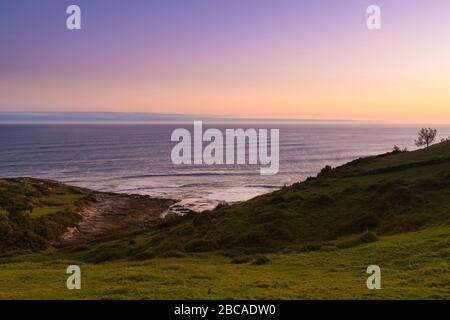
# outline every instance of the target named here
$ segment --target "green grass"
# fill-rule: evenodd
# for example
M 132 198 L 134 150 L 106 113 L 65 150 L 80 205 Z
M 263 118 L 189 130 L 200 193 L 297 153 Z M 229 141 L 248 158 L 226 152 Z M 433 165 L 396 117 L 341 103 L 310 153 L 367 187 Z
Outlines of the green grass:
M 267 254 L 270 262 L 262 265 L 242 264 L 232 264 L 229 258 L 212 253 L 193 254 L 183 258 L 160 258 L 143 261 L 117 261 L 108 263 L 94 264 L 80 262 L 75 253 L 55 252 L 49 255 L 37 254 L 13 258 L 4 258 L 0 265 L 0 299 L 199 299 L 450 299 L 449 261 L 450 257 L 450 227 L 446 226 L 392 236 L 382 237 L 380 241 L 348 249 L 289 254 Z M 69 290 L 65 287 L 66 277 L 65 270 L 69 264 L 79 264 L 82 271 L 82 290 Z M 366 286 L 366 268 L 373 264 L 381 266 L 382 290 L 368 290 Z
M 35 218 L 44 216 L 57 213 L 66 208 L 71 208 L 71 206 L 64 206 L 63 208 L 60 206 L 51 206 L 47 207 L 40 207 L 34 208 L 30 216 Z
M 71 190 L 65 190 L 63 194 L 54 194 L 41 198 L 39 206 L 33 208 L 32 212 L 30 214 L 31 218 L 36 218 L 60 213 L 61 212 L 73 211 L 80 207 L 79 202 L 83 200 L 85 196 L 84 194 L 76 193 Z

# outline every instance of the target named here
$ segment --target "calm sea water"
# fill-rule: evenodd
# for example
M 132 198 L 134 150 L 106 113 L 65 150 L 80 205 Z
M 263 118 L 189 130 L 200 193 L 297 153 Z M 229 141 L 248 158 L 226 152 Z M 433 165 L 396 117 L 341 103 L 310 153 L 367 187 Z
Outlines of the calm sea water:
M 314 124 L 282 125 L 278 124 L 238 125 L 239 128 L 280 128 L 280 173 L 274 176 L 260 176 L 259 165 L 211 166 L 181 166 L 173 165 L 170 159 L 171 150 L 175 143 L 170 141 L 171 132 L 176 128 L 182 127 L 192 130 L 192 124 L 90 125 L 0 125 L 0 177 L 26 176 L 53 179 L 73 185 L 104 191 L 142 194 L 183 200 L 182 204 L 197 210 L 210 208 L 223 201 L 230 202 L 242 201 L 304 179 L 315 174 L 326 165 L 336 166 L 360 157 L 391 151 L 394 145 L 415 149 L 413 141 L 419 126 L 380 125 Z M 450 126 L 438 127 L 440 138 L 450 136 Z M 214 125 L 220 129 L 233 128 L 228 125 Z

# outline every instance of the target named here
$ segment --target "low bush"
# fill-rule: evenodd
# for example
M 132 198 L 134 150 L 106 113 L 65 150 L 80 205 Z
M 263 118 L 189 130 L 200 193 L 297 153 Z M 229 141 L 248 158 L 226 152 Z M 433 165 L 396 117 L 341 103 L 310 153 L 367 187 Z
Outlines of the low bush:
M 202 252 L 213 251 L 219 248 L 215 241 L 209 240 L 200 239 L 198 240 L 193 240 L 187 243 L 184 248 L 186 252 Z
M 186 253 L 183 252 L 179 250 L 170 250 L 163 252 L 156 255 L 156 257 L 161 258 L 181 258 L 186 257 Z
M 232 264 L 242 264 L 249 263 L 251 262 L 253 257 L 251 256 L 239 256 L 234 258 L 229 262 Z
M 326 165 L 325 167 L 321 169 L 321 170 L 317 176 L 318 177 L 324 177 L 330 175 L 333 170 L 331 166 L 330 165 Z
M 251 264 L 254 265 L 262 265 L 270 263 L 270 259 L 263 255 L 260 255 L 258 256 L 253 260 Z
M 277 193 L 275 194 L 270 198 L 269 198 L 268 202 L 271 204 L 279 204 L 284 202 L 285 200 L 283 196 L 281 194 Z
M 325 205 L 329 205 L 333 203 L 334 201 L 334 199 L 328 195 L 320 195 L 313 199 L 313 202 L 316 204 L 324 206 Z
M 306 243 L 298 247 L 296 251 L 301 252 L 312 252 L 320 250 L 322 246 L 322 244 L 318 243 Z
M 268 238 L 266 234 L 260 230 L 256 229 L 257 230 L 252 230 L 248 231 L 241 235 L 231 243 L 228 244 L 234 246 L 239 247 L 266 247 L 270 245 Z
M 142 252 L 136 254 L 134 258 L 137 260 L 141 260 L 141 261 L 145 260 L 149 260 L 155 258 L 155 253 L 150 250 Z
M 376 233 L 369 231 L 367 231 L 355 237 L 341 242 L 337 244 L 337 247 L 340 248 L 345 249 L 354 247 L 362 244 L 374 242 L 378 241 L 379 239 Z
M 340 227 L 339 227 L 337 232 L 337 236 L 360 233 L 365 230 L 375 229 L 380 223 L 380 219 L 374 214 L 367 214 L 354 220 L 344 224 Z

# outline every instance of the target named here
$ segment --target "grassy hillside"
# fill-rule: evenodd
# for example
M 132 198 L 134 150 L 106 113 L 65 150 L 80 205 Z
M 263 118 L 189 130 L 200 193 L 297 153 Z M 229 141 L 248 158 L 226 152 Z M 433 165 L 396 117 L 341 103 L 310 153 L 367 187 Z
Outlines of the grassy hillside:
M 59 240 L 69 227 L 75 226 L 82 219 L 77 213 L 90 199 L 89 195 L 79 190 L 56 182 L 26 178 L 18 178 L 14 179 L 0 179 L 0 253 L 18 250 L 44 250 L 53 242 Z
M 114 236 L 76 247 L 53 251 L 43 251 L 25 255 L 9 253 L 0 257 L 0 299 L 10 298 L 127 299 L 265 299 L 325 299 L 336 298 L 389 299 L 450 299 L 450 141 L 426 149 L 410 152 L 396 152 L 357 160 L 337 168 L 324 168 L 318 176 L 246 202 L 201 213 L 191 213 L 183 217 L 171 216 L 156 226 L 128 235 Z M 0 184 L 19 185 L 16 189 L 5 188 L 0 192 L 22 204 L 33 198 L 34 209 L 27 218 L 34 222 L 64 214 L 66 208 L 89 200 L 72 189 L 56 184 L 47 196 L 49 184 L 35 180 L 0 180 Z M 65 288 L 66 269 L 71 263 L 82 267 L 82 291 L 70 291 Z M 366 288 L 366 267 L 373 264 L 380 265 L 382 272 L 382 290 L 371 291 Z M 65 200 L 56 205 L 51 200 L 55 197 Z M 3 195 L 3 207 L 11 208 Z M 3 218 L 11 216 L 11 212 L 2 214 Z M 32 216 L 37 207 L 39 214 Z M 63 210 L 52 211 L 55 206 Z
M 378 236 L 413 231 L 433 226 L 448 225 L 450 221 L 450 141 L 412 152 L 398 152 L 360 159 L 334 169 L 324 168 L 317 178 L 311 178 L 304 182 L 295 184 L 273 193 L 261 196 L 240 204 L 229 206 L 222 206 L 211 212 L 193 213 L 183 217 L 171 217 L 157 228 L 127 238 L 94 245 L 84 254 L 86 261 L 98 262 L 119 259 L 145 259 L 161 256 L 182 256 L 187 253 L 216 251 L 226 255 L 239 256 L 247 254 L 273 252 L 297 252 L 314 251 L 323 248 L 337 249 L 350 247 L 377 240 Z

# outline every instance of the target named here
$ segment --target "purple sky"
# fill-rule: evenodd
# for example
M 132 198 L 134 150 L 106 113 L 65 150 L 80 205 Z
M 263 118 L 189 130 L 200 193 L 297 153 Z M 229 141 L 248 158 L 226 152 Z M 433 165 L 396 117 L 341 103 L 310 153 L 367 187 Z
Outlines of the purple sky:
M 449 94 L 450 20 L 450 1 L 392 0 L 387 1 L 273 0 L 190 0 L 127 1 L 111 0 L 1 0 L 0 5 L 0 111 L 134 111 L 247 115 L 253 116 L 364 119 L 371 120 L 414 120 L 425 117 L 431 120 L 450 120 Z M 65 27 L 66 7 L 71 4 L 80 5 L 82 12 L 82 31 L 68 31 Z M 366 7 L 377 3 L 382 9 L 382 30 L 373 32 L 366 29 Z M 427 104 L 435 112 L 423 111 Z

